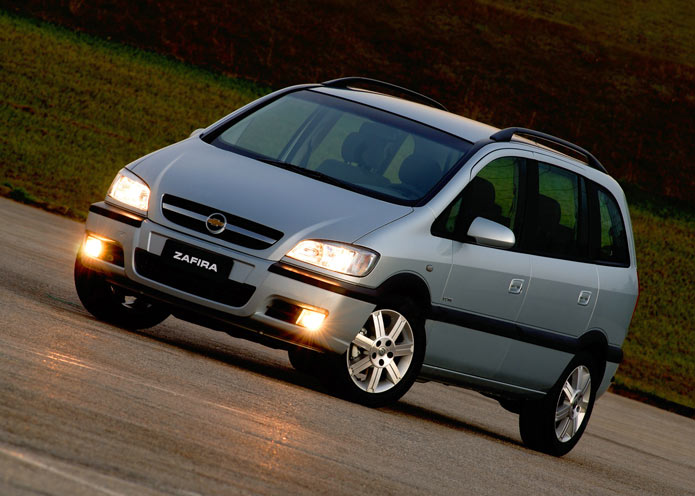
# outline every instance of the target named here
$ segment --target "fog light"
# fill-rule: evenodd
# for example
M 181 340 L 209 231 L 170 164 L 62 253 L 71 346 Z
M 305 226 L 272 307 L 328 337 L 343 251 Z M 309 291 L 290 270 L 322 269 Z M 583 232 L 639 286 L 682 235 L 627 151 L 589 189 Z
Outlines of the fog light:
M 302 310 L 297 319 L 296 324 L 304 327 L 308 330 L 314 332 L 319 330 L 327 314 L 307 309 L 302 309 Z
M 84 244 L 84 254 L 90 257 L 95 258 L 99 258 L 103 252 L 104 244 L 100 239 L 90 236 L 88 236 Z

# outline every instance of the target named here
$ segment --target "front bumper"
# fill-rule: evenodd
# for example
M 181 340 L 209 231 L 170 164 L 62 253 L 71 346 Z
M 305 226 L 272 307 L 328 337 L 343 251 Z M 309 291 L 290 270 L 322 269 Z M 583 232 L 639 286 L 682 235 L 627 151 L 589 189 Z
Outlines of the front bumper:
M 378 295 L 376 291 L 346 283 L 285 264 L 256 257 L 155 223 L 101 202 L 91 206 L 86 226 L 87 233 L 110 240 L 121 246 L 124 254 L 122 264 L 117 264 L 94 258 L 83 257 L 83 264 L 106 275 L 110 282 L 167 303 L 175 316 L 239 336 L 277 346 L 296 345 L 318 350 L 343 353 L 375 307 Z M 210 282 L 204 278 L 196 279 L 178 274 L 175 269 L 158 264 L 167 240 L 172 240 L 231 259 L 233 266 L 226 281 L 219 282 L 211 289 Z M 279 303 L 321 311 L 328 314 L 320 330 L 314 332 L 279 317 L 277 312 L 269 311 Z

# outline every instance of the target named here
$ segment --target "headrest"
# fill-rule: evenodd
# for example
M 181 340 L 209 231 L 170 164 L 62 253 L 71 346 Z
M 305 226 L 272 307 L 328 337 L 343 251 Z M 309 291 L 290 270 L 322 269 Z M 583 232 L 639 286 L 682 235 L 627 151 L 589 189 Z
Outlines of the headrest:
M 413 154 L 406 158 L 402 163 L 398 173 L 400 181 L 424 193 L 430 189 L 441 177 L 441 168 L 435 161 L 425 156 Z
M 358 132 L 354 132 L 348 135 L 342 145 L 341 153 L 345 162 L 350 163 L 355 163 L 369 170 L 379 170 L 384 164 L 385 159 L 386 147 L 392 138 L 388 136 L 394 133 L 388 127 L 374 122 L 365 122 L 361 126 Z
M 341 152 L 343 159 L 347 163 L 354 163 L 359 161 L 364 147 L 364 141 L 358 132 L 353 132 L 347 136 L 342 145 Z
M 495 189 L 491 182 L 476 175 L 466 187 L 465 201 L 474 208 L 480 210 L 484 210 L 495 203 Z
M 543 225 L 557 225 L 560 223 L 561 215 L 561 208 L 559 203 L 555 200 L 544 195 L 538 195 L 538 217 Z

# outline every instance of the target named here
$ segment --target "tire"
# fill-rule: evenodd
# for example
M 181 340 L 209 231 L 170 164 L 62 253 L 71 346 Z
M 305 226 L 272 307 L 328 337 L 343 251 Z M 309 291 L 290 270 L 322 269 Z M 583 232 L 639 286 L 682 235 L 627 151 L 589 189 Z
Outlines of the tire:
M 525 445 L 529 448 L 555 456 L 564 456 L 577 444 L 587 427 L 594 405 L 596 392 L 600 379 L 597 375 L 598 368 L 590 355 L 583 353 L 576 356 L 565 369 L 558 382 L 543 399 L 535 401 L 526 401 L 522 406 L 519 418 L 520 434 Z
M 128 329 L 143 329 L 155 326 L 165 320 L 170 314 L 168 308 L 162 304 L 149 299 L 139 294 L 125 290 L 108 282 L 104 275 L 85 266 L 82 262 L 82 255 L 80 251 L 76 258 L 74 269 L 74 279 L 78 296 L 84 307 L 97 319 Z
M 394 403 L 410 389 L 420 371 L 424 356 L 426 343 L 423 320 L 416 311 L 416 305 L 411 301 L 406 299 L 399 302 L 389 302 L 375 309 L 343 355 L 329 357 L 333 362 L 331 375 L 338 387 L 341 394 L 350 400 L 371 407 L 379 407 Z

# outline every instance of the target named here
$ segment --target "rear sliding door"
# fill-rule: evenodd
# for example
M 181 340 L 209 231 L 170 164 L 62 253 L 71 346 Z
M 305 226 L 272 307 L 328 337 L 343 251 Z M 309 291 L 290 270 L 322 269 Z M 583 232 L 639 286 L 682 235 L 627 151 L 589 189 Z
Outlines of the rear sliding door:
M 578 338 L 587 330 L 598 296 L 598 275 L 596 266 L 588 260 L 588 209 L 586 180 L 571 170 L 571 166 L 561 167 L 544 160 L 529 166 L 527 207 L 521 249 L 530 255 L 532 283 L 528 286 L 526 297 L 517 319 L 519 326 L 519 339 L 514 341 L 505 360 L 496 377 L 499 381 L 512 383 L 528 388 L 545 390 L 552 386 L 574 354 Z

